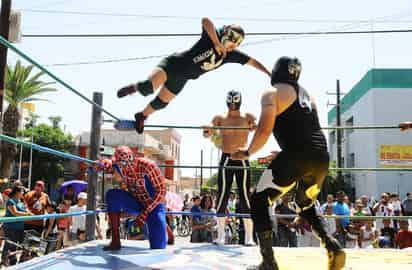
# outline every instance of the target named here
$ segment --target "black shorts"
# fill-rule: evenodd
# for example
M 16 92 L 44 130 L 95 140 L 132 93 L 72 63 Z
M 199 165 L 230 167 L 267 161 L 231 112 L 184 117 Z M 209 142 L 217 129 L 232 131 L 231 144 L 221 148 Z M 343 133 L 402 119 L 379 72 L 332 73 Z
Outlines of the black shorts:
M 251 204 L 251 212 L 254 222 L 256 231 L 261 232 L 272 229 L 272 222 L 267 209 L 272 206 L 272 203 L 285 193 L 294 188 L 296 189 L 295 199 L 296 203 L 300 208 L 309 207 L 313 204 L 328 172 L 329 162 L 329 156 L 327 152 L 298 152 L 282 151 L 270 164 L 261 176 L 257 185 L 256 190 L 252 197 Z M 311 191 L 308 196 L 308 190 Z
M 175 95 L 179 94 L 184 87 L 188 80 L 188 79 L 179 74 L 179 71 L 183 69 L 182 64 L 183 66 L 182 60 L 174 55 L 171 55 L 161 60 L 157 67 L 162 69 L 162 70 L 166 72 L 167 76 L 167 80 L 164 84 L 167 88 L 169 90 Z
M 278 156 L 274 159 L 268 167 L 268 169 L 271 169 L 274 183 L 280 186 L 289 186 L 292 182 L 297 181 L 301 181 L 308 177 L 316 177 L 317 175 L 321 175 L 328 171 L 329 163 L 329 154 L 326 152 L 304 152 L 298 153 L 286 151 L 281 151 Z

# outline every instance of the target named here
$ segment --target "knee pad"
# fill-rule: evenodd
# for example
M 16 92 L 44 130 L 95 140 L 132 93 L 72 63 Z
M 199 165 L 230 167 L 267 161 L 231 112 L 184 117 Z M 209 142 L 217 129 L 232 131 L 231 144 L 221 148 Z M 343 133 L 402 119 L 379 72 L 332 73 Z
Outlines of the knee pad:
M 146 96 L 152 94 L 154 92 L 153 85 L 151 81 L 147 79 L 148 80 L 140 81 L 137 84 L 137 88 L 140 93 L 144 96 Z
M 168 104 L 169 103 L 165 102 L 162 100 L 157 96 L 154 100 L 150 102 L 151 107 L 156 110 L 159 110 L 165 108 Z
M 320 188 L 318 184 L 314 184 L 309 186 L 299 183 L 296 194 L 296 203 L 298 207 L 299 207 L 298 212 L 307 210 L 308 209 L 313 206 L 316 200 L 318 195 L 320 192 Z

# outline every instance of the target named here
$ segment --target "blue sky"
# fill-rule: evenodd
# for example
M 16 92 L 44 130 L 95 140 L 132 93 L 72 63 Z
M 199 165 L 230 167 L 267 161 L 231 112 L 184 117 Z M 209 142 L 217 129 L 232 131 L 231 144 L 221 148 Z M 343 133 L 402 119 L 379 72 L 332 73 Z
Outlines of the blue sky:
M 240 23 L 247 32 L 283 32 L 331 30 L 412 29 L 412 9 L 409 0 L 387 1 L 366 0 L 328 1 L 321 0 L 227 1 L 140 1 L 124 0 L 120 1 L 96 0 L 39 0 L 35 1 L 13 0 L 13 8 L 22 10 L 23 34 L 118 33 L 201 33 L 200 19 L 205 16 L 210 17 L 216 25 Z M 327 101 L 334 102 L 334 98 L 326 96 L 325 92 L 335 90 L 336 79 L 340 79 L 342 91 L 348 91 L 370 68 L 409 68 L 412 62 L 411 46 L 412 34 L 369 35 L 340 35 L 292 38 L 266 37 L 247 37 L 241 49 L 270 68 L 278 57 L 285 55 L 300 57 L 303 68 L 300 82 L 317 100 L 322 125 L 327 126 Z M 263 90 L 269 87 L 269 80 L 266 76 L 251 68 L 238 65 L 226 65 L 218 70 L 209 73 L 195 81 L 190 81 L 180 95 L 164 110 L 152 116 L 147 124 L 172 124 L 199 125 L 209 122 L 213 115 L 226 111 L 225 96 L 230 89 L 239 89 L 243 95 L 243 110 L 260 115 L 260 96 Z M 42 64 L 50 64 L 150 56 L 167 54 L 189 48 L 198 38 L 137 38 L 73 39 L 25 38 L 17 46 Z M 131 118 L 135 112 L 141 110 L 153 97 L 134 96 L 119 100 L 116 96 L 116 90 L 126 84 L 145 78 L 161 58 L 137 61 L 103 64 L 50 67 L 51 71 L 91 98 L 93 91 L 104 92 L 104 108 L 123 118 Z M 73 134 L 90 129 L 91 106 L 61 86 L 56 84 L 60 91 L 46 96 L 53 102 L 37 104 L 37 112 L 45 119 L 51 115 L 61 115 L 68 130 Z M 211 143 L 203 138 L 199 130 L 179 130 L 183 137 L 181 151 L 183 164 L 193 165 L 200 163 L 200 150 L 204 149 L 206 164 L 210 159 Z M 174 16 L 167 18 L 144 16 L 104 16 L 33 12 L 37 10 L 70 11 Z M 256 157 L 265 155 L 278 147 L 272 137 L 265 147 Z M 19 57 L 9 52 L 9 63 L 13 63 Z M 183 175 L 193 175 L 193 171 L 183 171 Z M 373 25 L 367 21 L 377 20 Z

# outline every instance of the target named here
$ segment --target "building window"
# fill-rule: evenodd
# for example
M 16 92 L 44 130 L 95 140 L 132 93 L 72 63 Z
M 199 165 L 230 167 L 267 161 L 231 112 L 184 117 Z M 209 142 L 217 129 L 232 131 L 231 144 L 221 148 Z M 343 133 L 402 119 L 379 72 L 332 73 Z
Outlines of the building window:
M 356 167 L 355 166 L 355 153 L 350 153 L 347 159 L 347 167 L 352 168 Z
M 331 145 L 336 143 L 336 133 L 337 132 L 333 131 L 329 133 L 329 141 Z
M 345 121 L 345 126 L 352 126 L 354 125 L 354 121 L 353 116 L 349 118 Z M 346 132 L 348 135 L 353 132 L 353 129 L 346 129 Z

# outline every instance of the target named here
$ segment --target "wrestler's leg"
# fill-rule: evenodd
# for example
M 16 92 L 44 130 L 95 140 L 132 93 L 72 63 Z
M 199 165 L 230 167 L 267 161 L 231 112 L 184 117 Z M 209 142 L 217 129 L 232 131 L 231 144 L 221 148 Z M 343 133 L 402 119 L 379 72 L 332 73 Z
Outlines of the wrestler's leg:
M 167 226 L 165 210 L 165 205 L 161 203 L 155 208 L 153 210 L 149 215 L 147 219 L 147 224 L 149 240 L 151 249 L 165 249 L 167 245 L 168 240 L 167 233 Z
M 250 172 L 248 169 L 249 165 L 249 161 L 243 160 L 237 162 L 240 163 L 236 166 L 241 166 L 245 169 L 241 170 L 236 170 L 235 173 L 236 180 L 239 193 L 240 202 L 239 205 L 240 206 L 239 213 L 250 213 L 250 185 L 251 181 Z M 254 246 L 253 237 L 253 223 L 251 219 L 245 218 L 243 219 L 245 238 L 245 246 Z
M 296 179 L 298 179 L 302 172 L 297 165 L 296 156 L 283 150 L 271 163 L 261 176 L 251 199 L 251 214 L 255 229 L 258 236 L 260 251 L 263 260 L 261 264 L 257 266 L 252 266 L 247 269 L 272 270 L 277 270 L 278 268 L 274 255 L 272 247 L 273 241 L 273 226 L 270 214 L 269 209 L 276 200 L 296 186 Z
M 251 216 L 258 236 L 260 251 L 262 258 L 262 263 L 257 266 L 252 266 L 247 269 L 270 270 L 278 270 L 278 268 L 274 255 L 272 247 L 273 241 L 273 232 L 272 230 L 273 226 L 269 210 L 276 201 L 279 198 L 295 186 L 295 182 L 291 177 L 289 180 L 274 177 L 271 169 L 266 169 L 263 173 L 260 179 L 255 192 L 252 194 L 251 201 Z
M 180 92 L 183 88 L 187 81 L 187 80 L 175 78 L 169 78 L 161 88 L 157 96 L 147 105 L 143 111 L 135 114 L 136 128 L 137 133 L 142 133 L 144 129 L 144 122 L 147 118 L 150 115 L 156 111 L 165 108 Z
M 307 171 L 311 170 L 310 175 L 305 176 L 301 181 L 299 181 L 296 193 L 296 202 L 300 210 L 299 215 L 308 221 L 311 225 L 314 233 L 319 238 L 327 250 L 328 254 L 328 270 L 339 270 L 344 267 L 346 256 L 338 241 L 330 235 L 327 234 L 326 225 L 323 218 L 320 217 L 316 211 L 314 204 L 320 191 L 328 171 L 328 162 L 316 161 L 309 162 L 308 166 L 312 167 Z
M 218 214 L 225 214 L 226 212 L 228 200 L 230 193 L 233 180 L 233 170 L 228 169 L 223 167 L 230 166 L 230 155 L 223 153 L 219 164 L 218 179 L 217 184 L 218 182 L 218 194 L 216 204 L 216 209 Z M 225 244 L 225 237 L 226 217 L 218 217 L 218 234 L 216 244 Z
M 128 192 L 118 189 L 110 189 L 106 194 L 106 199 L 109 222 L 110 222 L 110 227 L 112 234 L 112 238 L 111 243 L 102 249 L 106 251 L 112 251 L 121 249 L 120 236 L 120 230 L 119 232 L 120 224 L 120 212 L 127 212 L 133 214 L 139 214 L 143 206 Z
M 117 97 L 121 98 L 125 96 L 130 95 L 136 92 L 140 92 L 139 93 L 144 96 L 147 96 L 151 94 L 162 85 L 167 81 L 167 74 L 162 68 L 158 67 L 156 67 L 147 79 L 129 85 L 122 88 L 117 92 Z

